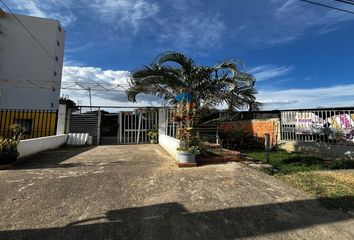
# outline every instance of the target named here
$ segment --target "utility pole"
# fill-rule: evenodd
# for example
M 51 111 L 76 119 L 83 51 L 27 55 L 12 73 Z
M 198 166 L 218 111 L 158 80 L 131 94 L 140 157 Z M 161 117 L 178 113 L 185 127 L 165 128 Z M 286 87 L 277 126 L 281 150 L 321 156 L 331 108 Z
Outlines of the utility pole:
M 90 108 L 90 111 L 92 111 L 92 106 L 91 93 L 91 89 L 89 86 L 88 90 L 89 94 Z

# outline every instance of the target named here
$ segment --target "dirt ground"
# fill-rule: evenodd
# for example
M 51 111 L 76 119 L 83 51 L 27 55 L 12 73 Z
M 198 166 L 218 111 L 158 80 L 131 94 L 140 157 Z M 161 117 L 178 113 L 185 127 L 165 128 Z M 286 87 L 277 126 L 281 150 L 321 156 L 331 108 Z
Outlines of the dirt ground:
M 239 163 L 218 164 L 186 169 L 177 168 L 173 159 L 158 145 L 117 145 L 79 148 L 63 148 L 45 152 L 21 161 L 15 169 L 0 171 L 0 239 L 242 239 L 354 239 L 354 216 L 336 209 L 327 209 L 321 206 L 318 201 L 270 176 Z

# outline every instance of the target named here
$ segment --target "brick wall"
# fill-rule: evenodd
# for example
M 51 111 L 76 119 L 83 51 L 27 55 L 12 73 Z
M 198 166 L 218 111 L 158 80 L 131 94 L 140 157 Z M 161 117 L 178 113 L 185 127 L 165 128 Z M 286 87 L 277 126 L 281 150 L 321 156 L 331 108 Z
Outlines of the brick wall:
M 264 138 L 264 134 L 269 133 L 270 135 L 271 141 L 271 145 L 274 146 L 277 144 L 278 140 L 279 133 L 280 119 L 276 118 L 273 118 L 269 119 L 265 119 L 257 120 L 259 119 L 245 120 L 241 120 L 229 122 L 223 122 L 219 125 L 219 129 L 222 131 L 232 131 L 236 129 L 242 129 L 246 132 L 250 133 L 254 136 L 258 138 Z

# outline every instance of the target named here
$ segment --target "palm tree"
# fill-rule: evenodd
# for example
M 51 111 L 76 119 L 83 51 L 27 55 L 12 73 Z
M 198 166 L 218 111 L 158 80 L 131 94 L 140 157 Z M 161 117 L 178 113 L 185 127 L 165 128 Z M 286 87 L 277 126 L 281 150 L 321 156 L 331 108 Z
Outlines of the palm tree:
M 247 108 L 255 110 L 260 104 L 255 101 L 255 96 L 256 92 L 254 88 L 255 78 L 250 74 L 240 71 L 241 62 L 236 60 L 231 60 L 220 62 L 212 66 L 199 66 L 190 58 L 181 53 L 175 52 L 166 52 L 156 57 L 152 64 L 144 66 L 132 73 L 131 86 L 127 91 L 128 99 L 131 101 L 136 102 L 137 95 L 142 94 L 152 94 L 174 103 L 176 95 L 181 92 L 189 92 L 192 96 L 197 108 L 204 108 L 214 107 L 223 104 L 227 104 L 230 111 Z M 167 65 L 169 61 L 173 65 Z

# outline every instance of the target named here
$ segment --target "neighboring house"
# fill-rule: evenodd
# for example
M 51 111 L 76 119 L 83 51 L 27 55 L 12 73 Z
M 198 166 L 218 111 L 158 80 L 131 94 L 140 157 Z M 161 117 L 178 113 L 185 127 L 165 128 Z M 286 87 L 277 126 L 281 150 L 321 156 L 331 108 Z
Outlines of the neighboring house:
M 51 135 L 55 134 L 57 113 L 59 106 L 59 101 L 62 73 L 64 53 L 65 32 L 59 22 L 56 20 L 7 13 L 0 10 L 0 119 L 1 127 L 0 135 L 5 136 L 9 135 L 9 127 L 14 124 L 22 126 L 33 137 Z

